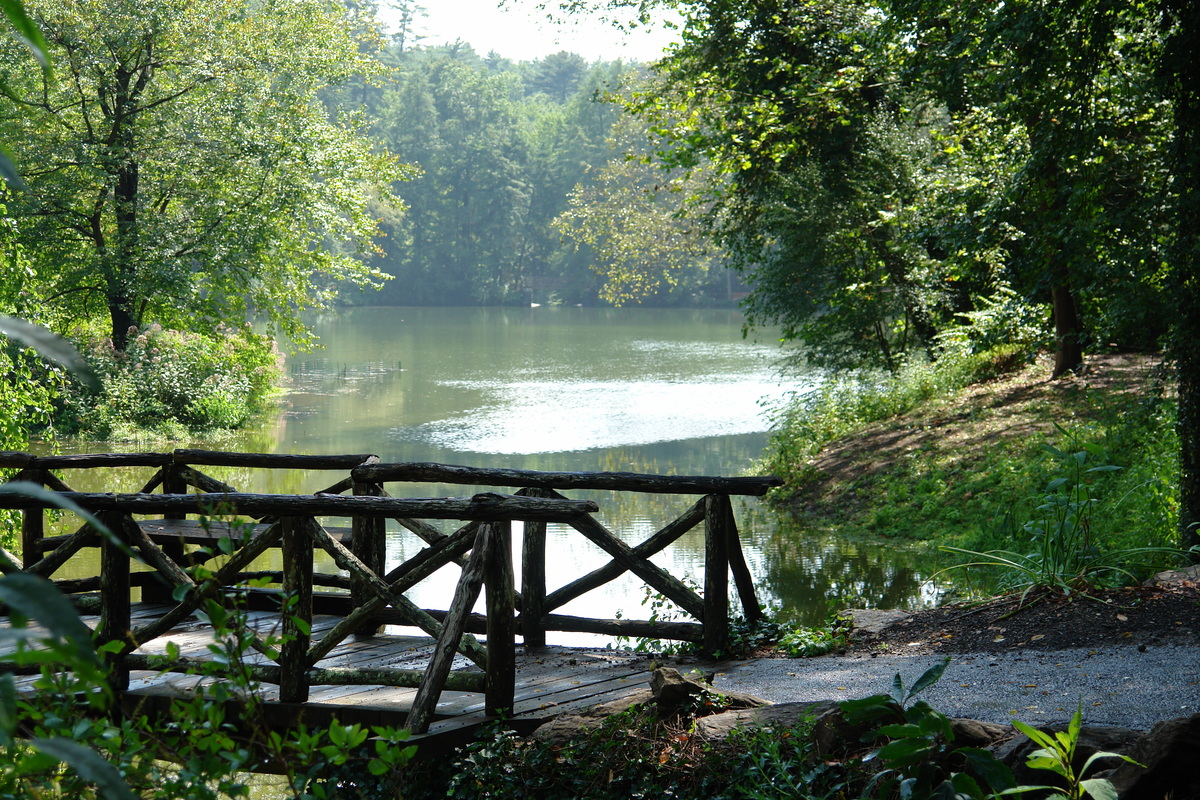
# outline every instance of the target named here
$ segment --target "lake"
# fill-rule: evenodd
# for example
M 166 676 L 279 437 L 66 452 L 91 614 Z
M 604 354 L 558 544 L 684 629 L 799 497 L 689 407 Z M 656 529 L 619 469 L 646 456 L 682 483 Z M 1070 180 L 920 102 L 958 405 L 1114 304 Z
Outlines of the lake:
M 473 466 L 565 471 L 626 471 L 671 474 L 751 475 L 767 441 L 768 407 L 790 392 L 811 389 L 816 378 L 779 375 L 781 350 L 770 335 L 742 338 L 742 314 L 731 310 L 536 308 L 351 308 L 313 321 L 323 349 L 287 357 L 287 390 L 277 411 L 259 427 L 210 446 L 264 452 L 325 454 L 374 453 L 386 462 L 429 461 Z M 937 567 L 926 548 L 844 537 L 835 531 L 806 528 L 782 519 L 752 499 L 734 501 L 746 553 L 763 601 L 784 619 L 819 625 L 831 606 L 914 607 L 936 603 L 943 592 L 924 581 Z M 688 507 L 695 498 L 577 492 L 600 503 L 599 519 L 632 544 L 642 540 Z M 551 527 L 549 548 L 551 589 L 606 562 L 608 558 L 573 530 Z M 581 598 L 561 612 L 606 617 L 647 617 L 641 585 L 632 578 Z M 242 490 L 284 493 L 317 491 L 332 481 L 326 474 L 206 469 Z M 655 560 L 675 574 L 702 583 L 703 535 L 696 529 Z M 409 593 L 416 602 L 445 608 L 456 576 L 449 569 L 424 590 Z M 424 545 L 398 530 L 389 533 L 389 562 L 396 563 Z M 468 495 L 469 487 L 421 487 L 409 490 L 408 496 Z M 582 644 L 572 636 L 551 641 Z

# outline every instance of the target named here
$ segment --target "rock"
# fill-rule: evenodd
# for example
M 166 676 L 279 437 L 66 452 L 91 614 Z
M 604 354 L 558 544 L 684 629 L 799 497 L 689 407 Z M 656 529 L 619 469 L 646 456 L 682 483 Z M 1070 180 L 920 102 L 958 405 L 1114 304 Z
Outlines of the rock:
M 969 719 L 953 718 L 950 721 L 951 730 L 954 736 L 954 743 L 956 747 L 989 747 L 1003 740 L 1014 736 L 1014 730 L 1009 726 Z
M 1080 770 L 1089 757 L 1100 751 L 1124 754 L 1129 752 L 1143 735 L 1141 731 L 1109 726 L 1089 726 L 1081 729 L 1073 764 L 1075 770 Z M 1011 768 L 1018 784 L 1039 785 L 1062 785 L 1050 771 L 1030 769 L 1026 765 L 1029 755 L 1040 747 L 1022 733 L 992 748 L 997 758 Z M 1086 777 L 1093 777 L 1122 763 L 1118 758 L 1096 761 Z M 1066 724 L 1039 726 L 1040 731 L 1053 734 L 1068 729 Z
M 1157 573 L 1142 585 L 1146 586 L 1157 586 L 1177 584 L 1187 582 L 1200 583 L 1200 564 L 1177 570 L 1167 570 Z
M 859 609 L 848 609 L 842 613 L 851 618 L 851 628 L 850 637 L 856 639 L 873 637 L 879 635 L 884 629 L 913 616 L 910 612 L 897 610 Z
M 713 696 L 727 709 L 748 708 L 770 705 L 769 701 L 744 693 L 732 691 L 719 691 L 711 686 L 709 678 L 682 675 L 678 670 L 668 667 L 657 667 L 651 674 L 650 684 L 654 701 L 661 715 L 672 714 L 696 702 L 698 697 L 706 695 Z
M 792 727 L 809 718 L 819 718 L 838 707 L 837 701 L 819 701 L 815 702 L 790 702 L 728 711 L 699 719 L 696 724 L 696 734 L 702 739 L 709 741 L 717 741 L 725 739 L 734 730 L 740 728 L 759 728 L 764 727 L 781 728 Z
M 594 706 L 580 713 L 562 714 L 540 726 L 533 733 L 534 739 L 559 745 L 600 726 L 608 716 L 623 712 L 636 705 L 653 702 L 662 716 L 670 715 L 699 702 L 701 697 L 708 696 L 725 708 L 742 709 L 770 706 L 770 702 L 746 693 L 716 690 L 705 680 L 699 677 L 685 676 L 672 667 L 657 667 L 651 673 L 650 688 L 618 700 Z
M 864 737 L 883 724 L 880 720 L 873 720 L 852 724 L 847 721 L 839 703 L 832 708 L 818 717 L 813 729 L 812 737 L 818 754 L 823 755 L 844 751 L 848 745 L 862 743 Z
M 568 713 L 557 716 L 537 728 L 533 734 L 533 739 L 554 744 L 562 744 L 600 726 L 610 716 L 623 712 L 636 705 L 651 702 L 654 694 L 647 688 L 633 694 L 620 699 L 593 706 L 579 713 Z
M 1161 800 L 1165 798 L 1200 798 L 1200 772 L 1196 769 L 1200 748 L 1200 713 L 1189 717 L 1172 719 L 1157 723 L 1135 745 L 1127 754 L 1142 766 L 1126 763 L 1121 764 L 1110 776 L 1121 800 Z

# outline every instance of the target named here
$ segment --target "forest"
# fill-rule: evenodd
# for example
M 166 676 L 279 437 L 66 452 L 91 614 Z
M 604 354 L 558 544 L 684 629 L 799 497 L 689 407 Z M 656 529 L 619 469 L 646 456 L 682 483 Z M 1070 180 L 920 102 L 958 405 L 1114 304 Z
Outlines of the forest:
M 836 371 L 884 370 L 962 350 L 1018 360 L 1044 347 L 1055 353 L 1055 375 L 1078 369 L 1086 350 L 1170 348 L 1179 374 L 1184 487 L 1195 483 L 1191 362 L 1196 347 L 1194 181 L 1190 6 L 1090 2 L 1083 7 L 1047 2 L 1000 8 L 919 0 L 668 4 L 683 16 L 680 41 L 653 64 L 594 63 L 565 52 L 524 64 L 476 53 L 464 44 L 424 48 L 412 31 L 416 5 L 402 2 L 399 29 L 386 31 L 374 3 L 221 2 L 202 13 L 178 0 L 35 4 L 32 34 L 7 37 L 0 60 L 5 97 L 0 130 L 11 159 L 4 211 L 1 312 L 46 326 L 76 342 L 108 382 L 100 398 L 68 389 L 71 381 L 10 346 L 4 358 L 33 380 L 5 382 L 5 392 L 29 411 L 7 415 L 10 432 L 59 420 L 138 416 L 148 373 L 163 373 L 167 361 L 197 362 L 197 370 L 149 410 L 197 426 L 245 420 L 233 397 L 263 398 L 272 384 L 273 336 L 306 343 L 305 312 L 337 304 L 728 303 L 738 289 L 750 326 L 776 325 L 806 363 Z M 565 3 L 555 11 L 633 7 L 647 19 L 663 6 L 615 0 L 609 4 Z M 203 374 L 214 340 L 238 374 Z M 188 396 L 198 374 L 208 394 Z M 1200 505 L 1186 488 L 1185 507 Z
M 24 449 L 32 436 L 77 435 L 112 441 L 133 429 L 176 438 L 249 424 L 278 391 L 282 343 L 310 347 L 312 314 L 346 305 L 741 305 L 749 328 L 777 328 L 797 363 L 880 387 L 913 367 L 967 364 L 970 379 L 1007 373 L 1051 353 L 1053 377 L 1071 376 L 1096 352 L 1163 352 L 1168 369 L 1163 414 L 1177 435 L 1177 493 L 1169 499 L 1181 551 L 1200 552 L 1200 93 L 1200 7 L 1186 0 L 985 3 L 938 0 L 569 0 L 543 7 L 551 14 L 632 10 L 643 22 L 668 11 L 678 16 L 680 40 L 652 64 L 590 62 L 570 52 L 517 63 L 458 44 L 425 47 L 414 33 L 420 7 L 407 0 L 389 3 L 401 22 L 388 29 L 375 2 L 307 0 L 0 0 L 8 24 L 0 41 L 0 329 L 0 450 Z M 192 766 L 171 778 L 211 796 L 247 794 L 233 764 L 235 743 L 219 719 Z M 5 788 L 35 774 L 70 791 L 89 782 L 55 772 L 77 752 L 50 738 L 0 766 Z M 347 737 L 367 734 L 333 725 L 287 752 L 311 771 L 294 785 L 327 797 L 316 771 L 344 763 Z M 136 749 L 118 754 L 146 794 L 185 790 L 159 786 L 161 763 Z M 153 734 L 134 728 L 112 735 L 91 717 L 81 718 L 78 738 L 139 747 Z M 11 678 L 0 698 L 0 747 L 16 741 Z M 0 579 L 5 603 L 20 602 L 21 575 Z M 59 737 L 60 721 L 51 708 L 36 729 Z M 378 752 L 406 761 L 397 733 Z M 374 759 L 365 768 L 375 777 L 403 764 Z

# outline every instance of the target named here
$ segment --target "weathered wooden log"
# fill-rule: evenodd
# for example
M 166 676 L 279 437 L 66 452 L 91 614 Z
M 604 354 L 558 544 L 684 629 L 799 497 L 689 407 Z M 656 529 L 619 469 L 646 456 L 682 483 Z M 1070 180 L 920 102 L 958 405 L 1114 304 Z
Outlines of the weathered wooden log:
M 313 613 L 312 577 L 314 543 L 309 523 L 316 524 L 311 518 L 286 517 L 282 520 L 283 594 L 283 642 L 278 662 L 282 668 L 279 686 L 281 702 L 307 702 L 309 693 L 306 674 L 309 667 L 306 657 L 310 644 Z
M 84 454 L 49 456 L 38 456 L 34 462 L 40 469 L 60 469 L 71 468 L 86 469 L 110 467 L 132 467 L 143 466 L 158 467 L 169 463 L 171 458 L 169 454 L 145 452 L 145 453 L 111 454 Z
M 515 695 L 515 625 L 514 580 L 512 556 L 511 522 L 491 522 L 493 544 L 490 558 L 484 564 L 485 597 L 487 616 L 487 654 L 485 712 L 492 716 L 510 715 L 513 707 Z
M 705 654 L 712 657 L 727 649 L 729 625 L 728 615 L 729 605 L 728 587 L 729 565 L 728 546 L 730 538 L 727 528 L 731 515 L 728 496 L 712 494 L 705 497 L 705 561 L 703 610 L 704 638 L 703 649 Z
M 196 586 L 195 581 L 170 557 L 154 543 L 141 527 L 128 515 L 122 515 L 121 522 L 126 540 L 138 549 L 146 563 L 153 567 L 157 573 L 167 580 L 171 587 L 182 585 L 192 588 Z M 165 595 L 170 596 L 172 591 L 168 590 Z
M 43 471 L 43 480 L 45 487 L 57 492 L 73 492 L 75 490 L 59 477 L 48 471 Z
M 731 504 L 727 509 L 727 529 L 728 540 L 727 549 L 731 571 L 745 618 L 749 624 L 754 625 L 763 620 L 763 611 L 758 601 L 753 576 L 748 567 L 742 547 L 739 533 Z
M 394 593 L 383 580 L 368 569 L 343 545 L 335 540 L 313 519 L 310 531 L 315 543 L 331 555 L 338 566 L 350 572 L 351 576 L 376 595 L 398 610 L 409 615 L 410 622 L 436 638 L 441 635 L 443 625 L 431 617 L 401 594 Z M 486 666 L 486 652 L 476 639 L 470 636 L 460 636 L 458 650 L 482 668 Z
M 15 554 L 0 546 L 0 573 L 6 574 L 10 574 L 22 571 L 22 559 Z
M 161 482 L 163 494 L 186 494 L 188 485 L 186 477 L 183 473 L 186 468 L 171 462 L 159 469 L 156 476 Z M 161 551 L 166 559 L 178 565 L 184 562 L 184 544 L 181 538 L 172 538 L 161 543 Z M 181 583 L 177 580 L 172 580 L 172 586 L 148 586 L 143 592 L 143 600 L 155 602 L 168 602 L 174 600 L 170 590 Z M 145 544 L 157 550 L 160 546 L 152 542 L 139 527 L 138 533 L 145 538 Z M 175 512 L 165 516 L 167 520 L 178 521 L 186 516 L 181 513 Z M 159 571 L 166 573 L 170 569 L 165 567 Z M 144 488 L 143 493 L 153 490 Z
M 101 539 L 100 566 L 101 594 L 103 601 L 100 618 L 96 631 L 96 638 L 100 644 L 116 641 L 124 642 L 131 627 L 130 560 L 120 511 L 105 510 L 100 519 L 109 529 L 112 534 Z M 109 684 L 115 692 L 126 691 L 129 683 L 129 671 L 123 656 L 133 648 L 127 643 L 122 651 L 105 653 L 104 658 L 109 667 Z
M 190 590 L 182 601 L 162 617 L 141 627 L 128 636 L 129 641 L 140 643 L 148 642 L 168 631 L 192 613 L 204 599 L 215 594 L 218 587 L 228 583 L 251 563 L 279 541 L 282 534 L 282 525 L 277 522 L 260 535 L 253 538 L 235 552 L 217 571 L 212 581 L 207 581 Z
M 27 549 L 24 556 L 27 564 L 25 571 L 38 576 L 48 578 L 58 569 L 62 566 L 84 546 L 99 538 L 98 532 L 91 524 L 85 523 L 76 532 L 65 539 L 53 550 L 35 563 L 28 564 L 32 554 L 39 552 L 48 540 L 42 538 L 33 550 Z M 40 520 L 41 514 L 40 509 L 37 513 Z
M 567 615 L 548 614 L 543 617 L 542 623 L 547 630 L 553 631 L 590 633 L 637 638 L 673 640 L 701 643 L 704 637 L 704 626 L 693 622 L 659 621 L 650 621 L 623 619 L 599 619 L 578 617 Z
M 165 467 L 156 472 L 139 491 L 140 495 L 154 492 L 159 486 L 163 484 L 165 480 L 164 471 Z M 186 489 L 182 488 L 177 492 L 165 492 L 168 493 L 184 493 Z
M 314 492 L 315 495 L 336 495 L 341 494 L 352 489 L 354 482 L 352 478 L 347 477 L 340 480 L 336 483 L 324 489 Z
M 177 462 L 198 465 L 264 468 L 294 468 L 316 470 L 348 470 L 363 463 L 369 458 L 369 454 L 357 455 L 309 455 L 287 454 L 246 453 L 189 449 L 176 449 L 169 457 Z
M 237 489 L 206 474 L 189 466 L 175 465 L 182 481 L 185 485 L 170 490 L 164 487 L 164 494 L 186 494 L 186 486 L 189 485 L 208 493 L 228 494 L 237 493 Z
M 19 451 L 0 451 L 0 468 L 11 468 L 24 469 L 28 467 L 36 461 L 37 457 L 30 453 Z
M 425 674 L 424 670 L 376 668 L 351 668 L 332 667 L 310 669 L 305 674 L 307 685 L 376 685 L 406 688 L 417 688 Z M 135 670 L 195 673 L 211 663 L 204 659 L 186 658 L 171 660 L 159 655 L 132 654 L 127 657 L 128 665 Z M 459 670 L 448 673 L 444 686 L 445 690 L 476 693 L 484 693 L 485 676 L 482 672 Z M 259 682 L 279 684 L 283 668 L 275 664 L 255 665 L 242 665 L 248 677 Z M 24 674 L 37 674 L 40 665 L 21 665 L 11 662 L 0 662 L 0 671 L 20 672 Z
M 66 497 L 88 510 L 118 509 L 128 513 L 159 515 L 171 513 L 201 514 L 210 512 L 215 504 L 219 504 L 230 513 L 256 517 L 270 514 L 304 516 L 361 516 L 415 517 L 485 521 L 511 519 L 567 522 L 598 510 L 598 506 L 590 501 L 532 499 L 491 493 L 477 494 L 470 498 L 398 498 L 249 494 L 245 493 L 194 495 L 63 493 Z M 44 508 L 50 505 L 39 498 L 16 495 L 0 495 L 0 508 Z
M 41 545 L 45 532 L 45 515 L 41 507 L 32 507 L 23 511 L 22 518 L 21 536 L 22 552 L 22 566 L 26 569 L 31 568 L 35 563 L 43 558 L 43 553 Z M 39 486 L 44 486 L 48 474 L 43 470 L 27 470 L 22 473 L 25 480 Z
M 364 565 L 369 571 L 376 575 L 382 575 L 386 567 L 386 518 L 373 516 L 371 517 L 355 517 L 352 521 L 351 551 Z M 352 495 L 378 497 L 383 493 L 376 484 L 366 483 L 354 483 Z M 357 604 L 363 603 L 371 596 L 369 590 L 360 581 L 352 580 L 351 595 Z M 364 626 L 354 631 L 357 636 L 373 636 L 377 631 L 374 627 Z M 379 461 L 375 455 L 367 459 L 373 463 Z
M 761 495 L 784 482 L 776 477 L 665 476 L 651 474 L 612 472 L 556 472 L 525 470 L 479 468 L 428 463 L 390 464 L 366 465 L 354 468 L 351 473 L 355 480 L 381 482 L 395 481 L 557 489 L 598 489 L 652 493 Z
M 544 601 L 543 613 L 549 612 L 617 578 L 628 570 L 619 562 L 615 560 L 561 587 L 548 595 Z M 703 520 L 705 502 L 703 498 L 694 504 L 681 516 L 640 544 L 632 548 L 631 553 L 641 559 L 647 559 L 671 544 Z
M 540 626 L 540 621 L 546 609 L 546 543 L 547 527 L 545 522 L 526 522 L 524 526 L 522 544 L 521 635 L 526 646 L 544 646 L 546 642 L 545 632 Z M 537 497 L 541 496 L 541 489 L 523 489 L 517 493 Z
M 391 594 L 399 596 L 436 571 L 473 545 L 477 528 L 468 531 L 464 529 L 423 550 L 391 571 L 384 579 Z M 376 594 L 361 604 L 355 604 L 343 612 L 344 617 L 311 648 L 308 656 L 309 664 L 315 664 L 366 620 L 378 617 L 388 603 L 387 597 L 382 594 Z M 411 616 L 402 616 L 396 624 L 412 624 Z M 434 617 L 440 625 L 442 619 Z
M 487 563 L 492 559 L 493 535 L 489 525 L 480 526 L 470 557 L 457 585 L 454 597 L 425 676 L 417 690 L 406 726 L 414 733 L 427 733 L 438 698 L 443 689 L 452 664 L 458 641 L 464 636 L 464 622 L 479 594 Z
M 651 562 L 637 557 L 629 546 L 617 538 L 606 528 L 590 516 L 569 521 L 570 525 L 604 550 L 619 563 L 697 619 L 702 619 L 704 611 L 703 601 L 690 589 L 679 580 Z

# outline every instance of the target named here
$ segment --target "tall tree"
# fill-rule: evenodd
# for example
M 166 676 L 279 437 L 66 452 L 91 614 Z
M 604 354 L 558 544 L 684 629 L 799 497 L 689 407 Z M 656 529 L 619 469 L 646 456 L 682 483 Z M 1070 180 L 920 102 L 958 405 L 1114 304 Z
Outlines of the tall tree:
M 1175 326 L 1171 349 L 1178 378 L 1178 427 L 1180 443 L 1180 530 L 1182 547 L 1200 548 L 1200 89 L 1196 77 L 1200 72 L 1200 6 L 1188 0 L 1164 0 L 1162 8 L 1171 33 L 1160 65 L 1167 96 L 1172 103 L 1175 121 L 1173 170 L 1174 176 L 1173 188 L 1176 232 L 1172 256 L 1171 287 L 1175 302 Z M 1193 550 L 1193 559 L 1200 563 L 1200 549 Z
M 149 320 L 192 330 L 256 312 L 296 339 L 305 337 L 300 311 L 329 299 L 339 278 L 370 285 L 385 277 L 351 253 L 329 253 L 326 242 L 350 243 L 353 253 L 369 252 L 375 227 L 366 205 L 372 192 L 385 196 L 402 172 L 390 156 L 376 154 L 354 118 L 332 120 L 315 95 L 321 87 L 373 67 L 344 29 L 342 16 L 320 0 L 215 0 L 201 4 L 178 0 L 59 0 L 31 5 L 53 56 L 56 74 L 52 80 L 7 59 L 7 79 L 17 109 L 5 108 L 2 124 L 18 143 L 16 157 L 30 191 L 9 203 L 36 271 L 26 286 L 68 321 L 104 314 L 114 346 L 123 348 L 130 328 Z
M 1056 343 L 1055 376 L 1080 367 L 1087 332 L 1081 313 L 1084 294 L 1102 262 L 1124 262 L 1135 277 L 1124 282 L 1126 290 L 1157 269 L 1153 226 L 1146 224 L 1162 186 L 1146 185 L 1137 168 L 1154 149 L 1146 144 L 1160 115 L 1148 87 L 1158 35 L 1145 6 L 1113 0 L 1092 0 L 1070 4 L 1049 0 L 1004 4 L 934 0 L 894 0 L 888 14 L 905 66 L 903 76 L 941 101 L 956 120 L 966 119 L 978 108 L 987 108 L 991 124 L 1021 131 L 1026 138 L 1024 159 L 1001 189 L 1004 195 L 993 207 L 1020 236 L 1009 238 L 1008 261 L 1030 287 L 1039 286 L 1052 304 Z M 1109 272 L 1102 292 L 1111 294 L 1113 273 Z

